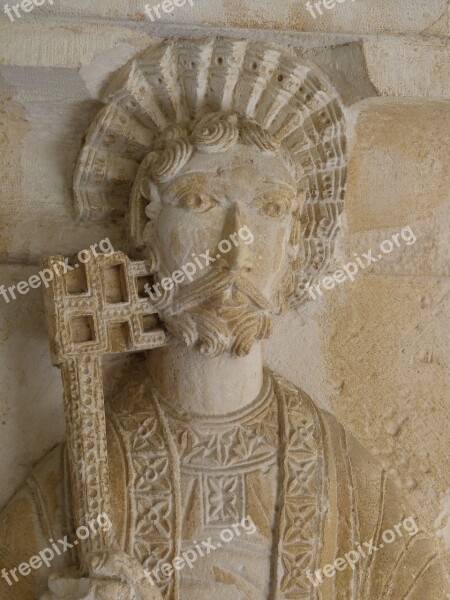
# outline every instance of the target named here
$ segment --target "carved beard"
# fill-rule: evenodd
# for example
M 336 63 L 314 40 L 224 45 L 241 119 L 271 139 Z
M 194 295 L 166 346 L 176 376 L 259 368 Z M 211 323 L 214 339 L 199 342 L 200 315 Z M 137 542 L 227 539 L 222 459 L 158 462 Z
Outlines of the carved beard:
M 171 333 L 190 347 L 196 347 L 203 354 L 213 357 L 227 351 L 239 356 L 246 356 L 255 342 L 268 337 L 271 330 L 271 317 L 272 313 L 270 303 L 258 290 L 239 273 L 233 272 L 213 271 L 185 288 L 181 289 L 168 307 L 160 311 L 160 316 Z

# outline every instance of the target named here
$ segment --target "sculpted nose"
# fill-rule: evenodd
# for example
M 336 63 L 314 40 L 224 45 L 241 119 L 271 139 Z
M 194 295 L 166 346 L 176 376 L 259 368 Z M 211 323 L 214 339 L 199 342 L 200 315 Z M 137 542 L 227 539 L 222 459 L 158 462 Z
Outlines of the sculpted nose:
M 237 271 L 241 270 L 250 271 L 252 268 L 252 258 L 248 237 L 246 243 L 242 238 L 239 232 L 245 227 L 249 227 L 249 221 L 246 208 L 236 202 L 229 210 L 219 246 L 221 258 L 218 262 L 218 266 L 227 268 L 232 271 Z M 228 252 L 225 252 L 226 248 L 230 248 Z M 225 240 L 229 241 L 228 245 Z

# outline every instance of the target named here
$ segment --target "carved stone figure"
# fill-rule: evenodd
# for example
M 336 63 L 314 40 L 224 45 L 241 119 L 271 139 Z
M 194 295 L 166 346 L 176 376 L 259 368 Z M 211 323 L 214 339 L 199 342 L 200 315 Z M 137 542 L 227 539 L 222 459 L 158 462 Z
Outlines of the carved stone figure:
M 57 282 L 47 303 L 53 356 L 64 372 L 69 441 L 43 460 L 1 515 L 0 565 L 13 583 L 3 578 L 0 597 L 49 600 L 162 598 L 169 600 L 436 599 L 445 597 L 444 577 L 435 544 L 417 527 L 404 499 L 383 470 L 331 415 L 317 408 L 306 394 L 264 366 L 260 341 L 270 336 L 272 318 L 290 306 L 306 302 L 307 287 L 323 272 L 331 255 L 344 200 L 346 157 L 345 121 L 338 96 L 317 68 L 300 62 L 293 54 L 260 43 L 222 39 L 168 41 L 144 53 L 114 79 L 105 95 L 106 105 L 90 128 L 73 184 L 79 217 L 86 220 L 127 216 L 131 259 L 119 252 L 71 275 L 73 282 Z M 51 563 L 24 576 L 11 570 L 67 534 L 73 542 L 76 527 L 105 512 L 114 529 L 94 540 L 73 545 Z M 147 350 L 136 357 L 103 411 L 99 357 L 109 352 Z

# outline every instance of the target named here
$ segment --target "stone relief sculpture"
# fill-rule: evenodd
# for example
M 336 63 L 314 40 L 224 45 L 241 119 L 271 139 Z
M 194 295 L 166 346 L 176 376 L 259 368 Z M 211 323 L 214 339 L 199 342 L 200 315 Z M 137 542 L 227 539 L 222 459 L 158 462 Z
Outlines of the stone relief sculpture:
M 112 528 L 78 541 L 51 565 L 0 587 L 0 598 L 56 600 L 94 599 L 241 600 L 285 599 L 432 600 L 445 597 L 444 575 L 434 543 L 418 528 L 400 532 L 399 524 L 414 521 L 402 496 L 380 467 L 331 415 L 317 408 L 306 394 L 264 366 L 260 341 L 270 336 L 272 319 L 290 306 L 306 302 L 307 288 L 325 269 L 332 252 L 344 199 L 346 162 L 345 120 L 339 98 L 318 68 L 300 62 L 294 54 L 260 43 L 221 38 L 168 41 L 143 53 L 113 79 L 81 153 L 73 184 L 79 219 L 126 218 L 130 240 L 127 252 L 101 258 L 55 282 L 46 299 L 52 354 L 64 377 L 68 443 L 45 458 L 1 515 L 0 566 L 9 572 L 65 534 L 75 540 L 75 530 L 106 514 Z M 111 398 L 102 399 L 101 357 L 112 352 L 140 352 Z M 394 530 L 396 539 L 387 541 L 386 530 Z M 188 562 L 196 551 L 195 565 Z

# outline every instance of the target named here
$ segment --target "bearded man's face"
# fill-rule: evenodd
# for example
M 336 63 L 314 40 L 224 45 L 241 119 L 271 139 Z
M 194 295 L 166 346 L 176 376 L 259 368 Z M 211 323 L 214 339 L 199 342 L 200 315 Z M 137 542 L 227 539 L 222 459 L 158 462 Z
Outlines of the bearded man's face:
M 160 205 L 149 244 L 158 257 L 158 276 L 160 281 L 178 272 L 189 263 L 196 265 L 195 271 L 179 283 L 175 283 L 173 293 L 157 307 L 161 317 L 172 334 L 204 353 L 212 356 L 228 351 L 241 356 L 247 354 L 255 341 L 269 335 L 271 317 L 280 310 L 291 283 L 292 275 L 289 263 L 289 240 L 293 223 L 293 212 L 297 209 L 296 183 L 282 159 L 263 152 L 255 147 L 237 145 L 225 152 L 217 154 L 195 153 L 173 179 L 158 186 Z

